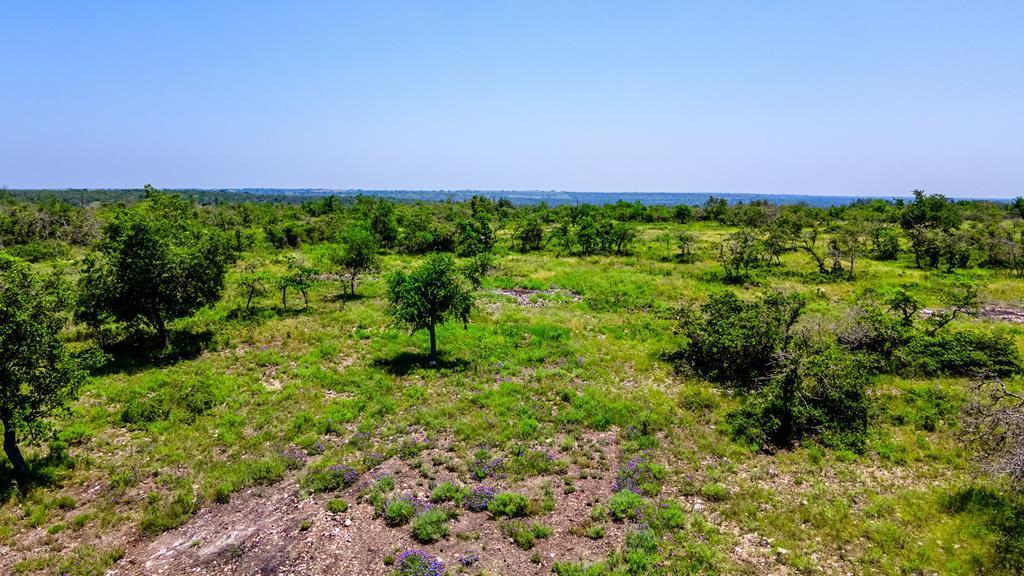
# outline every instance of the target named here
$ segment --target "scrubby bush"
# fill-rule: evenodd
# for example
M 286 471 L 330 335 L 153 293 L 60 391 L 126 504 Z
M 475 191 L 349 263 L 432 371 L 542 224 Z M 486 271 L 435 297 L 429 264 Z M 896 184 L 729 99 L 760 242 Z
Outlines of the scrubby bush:
M 770 374 L 780 352 L 787 348 L 791 340 L 791 331 L 803 311 L 806 299 L 800 294 L 787 295 L 772 291 L 755 302 L 744 302 L 732 291 L 714 294 L 699 310 L 687 309 L 682 312 L 680 327 L 687 340 L 679 355 L 695 372 L 712 381 L 729 384 L 741 389 L 753 389 L 759 381 Z
M 340 490 L 352 485 L 358 480 L 359 474 L 354 468 L 343 464 L 325 465 L 321 464 L 311 469 L 301 481 L 301 485 L 304 490 L 311 493 Z
M 613 494 L 609 501 L 608 506 L 609 513 L 615 521 L 638 520 L 642 517 L 646 504 L 645 499 L 638 493 L 628 490 L 621 490 Z
M 397 526 L 404 525 L 412 519 L 416 512 L 416 506 L 413 500 L 409 497 L 399 497 L 387 501 L 384 507 L 383 516 L 386 524 L 390 526 Z
M 803 439 L 813 438 L 827 446 L 862 451 L 866 440 L 870 408 L 867 388 L 869 384 L 867 373 L 855 357 L 835 346 L 829 346 L 800 357 L 794 356 L 788 359 L 786 366 L 777 372 L 764 388 L 747 398 L 743 405 L 729 415 L 728 420 L 734 436 L 751 444 L 765 448 L 786 448 Z
M 549 538 L 552 532 L 550 527 L 539 524 L 529 524 L 520 520 L 512 520 L 501 523 L 501 529 L 503 534 L 512 539 L 515 544 L 520 548 L 524 550 L 530 550 L 534 545 L 536 540 Z
M 444 576 L 446 572 L 445 566 L 438 558 L 425 552 L 417 550 L 408 550 L 399 555 L 395 563 L 397 576 Z
M 487 508 L 494 517 L 502 517 L 513 518 L 527 516 L 529 508 L 529 501 L 527 497 L 521 494 L 512 492 L 504 492 L 496 495 Z
M 457 504 L 461 504 L 466 494 L 466 490 L 451 482 L 445 482 L 435 487 L 431 494 L 431 498 L 432 502 L 436 503 L 453 502 Z
M 950 375 L 955 376 L 965 376 L 985 373 L 1000 376 L 1007 376 L 1019 372 L 1021 368 L 1021 360 L 1016 344 L 1013 339 L 1002 333 L 971 330 L 942 333 L 936 335 L 920 334 L 914 336 L 903 350 L 899 351 L 900 364 L 906 372 L 928 376 Z
M 434 507 L 425 510 L 416 515 L 412 525 L 412 535 L 415 540 L 421 543 L 427 544 L 432 543 L 447 537 L 449 530 L 447 523 L 449 519 L 449 513 L 442 508 Z

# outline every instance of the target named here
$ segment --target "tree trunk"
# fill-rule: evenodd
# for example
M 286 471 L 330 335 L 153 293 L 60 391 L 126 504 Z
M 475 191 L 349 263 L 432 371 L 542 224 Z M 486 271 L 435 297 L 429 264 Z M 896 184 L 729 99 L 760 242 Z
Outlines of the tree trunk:
M 437 365 L 437 359 L 436 336 L 435 326 L 432 322 L 428 328 L 429 334 L 430 344 L 429 363 L 432 367 Z
M 164 351 L 170 346 L 169 335 L 165 323 L 161 316 L 158 313 L 154 318 L 153 323 L 158 335 L 162 342 Z
M 351 295 L 354 299 L 355 295 L 355 287 L 356 275 L 353 271 L 350 275 L 350 289 Z
M 27 491 L 27 476 L 28 470 L 24 459 L 17 444 L 15 431 L 12 423 L 7 419 L 3 419 L 4 431 L 4 451 L 13 468 L 13 476 L 19 487 L 23 493 Z

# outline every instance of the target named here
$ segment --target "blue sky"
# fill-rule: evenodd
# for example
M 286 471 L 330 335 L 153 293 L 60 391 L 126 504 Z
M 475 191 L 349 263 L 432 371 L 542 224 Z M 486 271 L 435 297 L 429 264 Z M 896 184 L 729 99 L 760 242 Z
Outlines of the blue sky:
M 1014 196 L 1024 194 L 1024 2 L 754 2 L 481 2 L 371 2 L 5 2 L 0 20 L 5 44 L 0 53 L 0 187 L 132 187 L 148 183 L 165 187 L 288 187 L 733 192 L 895 195 L 918 187 L 955 196 Z

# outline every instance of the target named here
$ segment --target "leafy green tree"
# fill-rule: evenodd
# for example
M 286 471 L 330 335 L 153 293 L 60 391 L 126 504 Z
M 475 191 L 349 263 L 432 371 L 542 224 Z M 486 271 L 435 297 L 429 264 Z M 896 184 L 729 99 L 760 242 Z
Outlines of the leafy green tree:
M 751 270 L 761 265 L 764 251 L 762 242 L 754 233 L 747 229 L 742 229 L 730 235 L 720 244 L 718 258 L 725 271 L 725 281 L 730 282 L 742 282 L 748 279 Z
M 282 298 L 282 307 L 287 309 L 287 294 L 289 289 L 297 291 L 302 295 L 304 302 L 304 308 L 308 306 L 308 291 L 313 284 L 315 279 L 316 270 L 301 259 L 291 255 L 286 256 L 286 271 L 277 279 L 277 286 L 281 290 Z
M 18 445 L 20 434 L 37 441 L 47 429 L 48 417 L 61 410 L 75 397 L 86 375 L 80 364 L 71 356 L 58 336 L 64 325 L 64 319 L 59 313 L 60 299 L 46 283 L 33 274 L 27 263 L 0 252 L 0 417 L 4 430 L 4 451 L 13 469 L 13 475 L 22 490 L 26 489 L 28 469 Z
M 108 321 L 145 324 L 154 329 L 166 348 L 169 342 L 167 322 L 187 316 L 219 299 L 224 283 L 225 273 L 235 258 L 224 232 L 203 225 L 197 217 L 192 202 L 177 195 L 165 194 L 148 187 L 146 199 L 133 207 L 118 211 L 104 228 L 97 253 L 87 258 L 85 270 L 79 281 L 79 302 L 76 314 L 79 319 L 94 327 Z
M 519 243 L 519 249 L 522 253 L 541 249 L 543 241 L 544 231 L 542 223 L 539 217 L 535 215 L 530 215 L 517 222 L 513 231 L 513 236 Z
M 692 207 L 686 204 L 677 204 L 673 210 L 673 219 L 680 224 L 684 224 L 693 220 L 694 215 L 694 211 Z
M 451 255 L 438 253 L 428 256 L 422 265 L 407 274 L 399 271 L 391 275 L 388 281 L 389 312 L 396 321 L 409 326 L 415 332 L 424 328 L 429 332 L 430 346 L 430 361 L 433 366 L 437 362 L 436 326 L 452 318 L 460 319 L 467 324 L 473 304 L 473 293 L 465 286 Z
M 826 446 L 862 451 L 865 445 L 869 421 L 870 406 L 867 391 L 869 383 L 867 372 L 854 356 L 833 345 L 806 353 L 785 354 L 779 364 L 779 368 L 766 386 L 746 399 L 742 407 L 729 415 L 728 419 L 734 435 L 764 448 L 787 448 L 804 438 L 814 438 Z
M 262 270 L 259 263 L 253 262 L 243 266 L 237 281 L 238 288 L 241 293 L 246 299 L 245 309 L 249 310 L 254 298 L 267 294 L 271 279 L 268 273 Z
M 472 256 L 482 253 L 491 251 L 495 242 L 495 234 L 489 213 L 483 210 L 477 210 L 468 218 L 461 219 L 457 224 L 456 247 L 457 254 L 461 256 Z
M 332 253 L 332 263 L 343 268 L 349 277 L 350 294 L 354 297 L 356 284 L 358 276 L 379 270 L 380 260 L 378 253 L 379 246 L 376 236 L 369 230 L 361 226 L 354 226 L 346 229 L 341 236 L 341 249 Z
M 463 274 L 470 283 L 473 288 L 477 290 L 481 288 L 483 279 L 494 267 L 492 255 L 488 252 L 484 252 L 476 255 L 469 259 L 461 268 Z

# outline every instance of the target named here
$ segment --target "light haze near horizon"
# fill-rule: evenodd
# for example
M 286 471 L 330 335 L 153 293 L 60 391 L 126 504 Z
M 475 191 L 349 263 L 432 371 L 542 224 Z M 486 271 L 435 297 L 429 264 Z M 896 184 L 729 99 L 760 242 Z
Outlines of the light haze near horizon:
M 1024 194 L 1024 2 L 193 2 L 67 2 L 7 2 L 3 11 L 4 49 L 0 54 L 0 187 L 87 187 L 306 188 L 628 191 L 902 196 L 914 188 L 960 197 L 1011 197 Z

